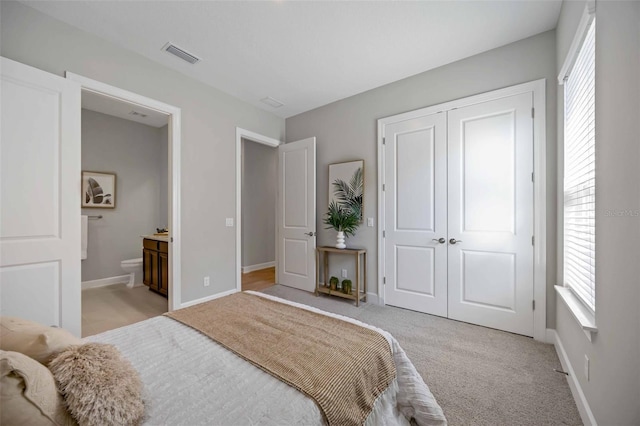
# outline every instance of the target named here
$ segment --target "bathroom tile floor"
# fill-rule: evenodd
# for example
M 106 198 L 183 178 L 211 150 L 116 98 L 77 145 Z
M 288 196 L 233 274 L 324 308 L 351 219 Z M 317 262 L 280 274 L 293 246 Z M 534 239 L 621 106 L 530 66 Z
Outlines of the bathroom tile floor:
M 85 337 L 141 321 L 164 313 L 168 311 L 167 299 L 151 291 L 145 285 L 128 289 L 124 283 L 108 286 L 83 290 L 82 295 L 82 336 Z

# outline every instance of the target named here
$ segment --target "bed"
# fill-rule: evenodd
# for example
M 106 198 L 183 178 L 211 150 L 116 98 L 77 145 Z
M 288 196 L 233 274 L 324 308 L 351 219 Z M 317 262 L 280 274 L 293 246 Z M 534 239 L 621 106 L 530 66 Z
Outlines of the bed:
M 173 318 L 162 316 L 82 339 L 86 341 L 111 344 L 117 347 L 139 373 L 144 386 L 144 397 L 146 408 L 145 425 L 193 425 L 204 424 L 227 425 L 326 425 L 328 416 L 316 401 L 303 392 L 275 377 L 272 373 L 210 338 L 201 331 Z M 446 420 L 438 403 L 396 340 L 389 333 L 353 319 L 322 311 L 318 309 L 257 292 L 243 292 L 258 299 L 275 303 L 283 309 L 294 309 L 298 312 L 310 313 L 379 333 L 388 345 L 395 369 L 395 378 L 376 396 L 372 409 L 365 415 L 364 425 L 446 425 Z M 251 340 L 261 346 L 266 344 L 254 336 Z M 208 325 L 214 330 L 218 320 L 211 320 Z

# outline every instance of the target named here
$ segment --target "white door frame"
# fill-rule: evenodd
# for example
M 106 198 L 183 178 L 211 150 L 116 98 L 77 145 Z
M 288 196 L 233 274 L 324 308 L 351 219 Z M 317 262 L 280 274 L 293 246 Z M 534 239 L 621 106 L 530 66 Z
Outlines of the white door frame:
M 546 285 L 546 167 L 546 78 L 488 92 L 384 118 L 378 120 L 378 230 L 378 296 L 380 304 L 385 305 L 384 296 L 384 249 L 383 234 L 385 221 L 383 185 L 385 181 L 384 168 L 383 141 L 387 124 L 419 117 L 483 102 L 527 92 L 533 92 L 533 103 L 535 112 L 533 121 L 534 165 L 534 290 L 535 309 L 533 313 L 534 319 L 534 329 L 533 336 L 535 340 L 546 341 L 546 300 L 547 296 Z
M 242 202 L 242 139 L 246 139 L 261 144 L 276 148 L 284 142 L 270 137 L 268 137 L 236 126 L 236 216 L 235 220 L 236 224 L 236 291 L 242 291 L 242 240 L 241 236 Z M 276 226 L 276 237 L 274 243 L 276 247 L 275 253 L 276 255 L 276 271 L 277 273 L 278 251 L 277 246 L 278 238 Z M 276 282 L 279 280 L 276 274 Z
M 134 103 L 149 109 L 153 109 L 168 115 L 168 133 L 169 137 L 168 146 L 168 157 L 169 179 L 168 198 L 170 206 L 168 218 L 171 237 L 171 242 L 169 246 L 169 274 L 171 278 L 168 290 L 168 305 L 169 311 L 180 309 L 181 305 L 181 248 L 180 215 L 181 208 L 180 187 L 181 170 L 180 165 L 181 141 L 181 109 L 177 107 L 79 75 L 67 71 L 65 75 L 67 79 L 80 83 L 81 89 L 130 103 Z

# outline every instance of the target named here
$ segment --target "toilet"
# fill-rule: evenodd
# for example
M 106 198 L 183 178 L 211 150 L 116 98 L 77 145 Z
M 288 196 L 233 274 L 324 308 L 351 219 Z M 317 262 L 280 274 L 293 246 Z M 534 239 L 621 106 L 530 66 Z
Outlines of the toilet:
M 129 274 L 130 278 L 127 287 L 132 288 L 132 287 L 142 285 L 143 275 L 143 258 L 137 258 L 133 259 L 123 260 L 121 264 L 122 269 Z

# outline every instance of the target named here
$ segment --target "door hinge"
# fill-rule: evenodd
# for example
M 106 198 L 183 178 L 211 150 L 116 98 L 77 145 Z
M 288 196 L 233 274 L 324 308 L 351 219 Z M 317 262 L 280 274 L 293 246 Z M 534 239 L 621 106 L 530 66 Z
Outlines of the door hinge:
M 386 186 L 384 183 L 382 186 L 382 191 L 384 192 L 386 190 Z
M 387 231 L 383 230 L 383 238 L 386 238 L 386 232 Z
M 386 137 L 383 137 L 382 140 L 382 144 L 385 145 L 386 145 Z
M 533 118 L 535 118 L 535 108 L 532 107 L 531 112 L 532 119 Z
M 531 173 L 531 181 L 534 182 L 534 173 Z
M 383 284 L 386 285 L 386 277 L 383 277 Z
M 535 236 L 532 236 L 531 241 L 532 245 L 535 245 Z
M 532 300 L 532 309 L 535 310 L 535 300 Z

